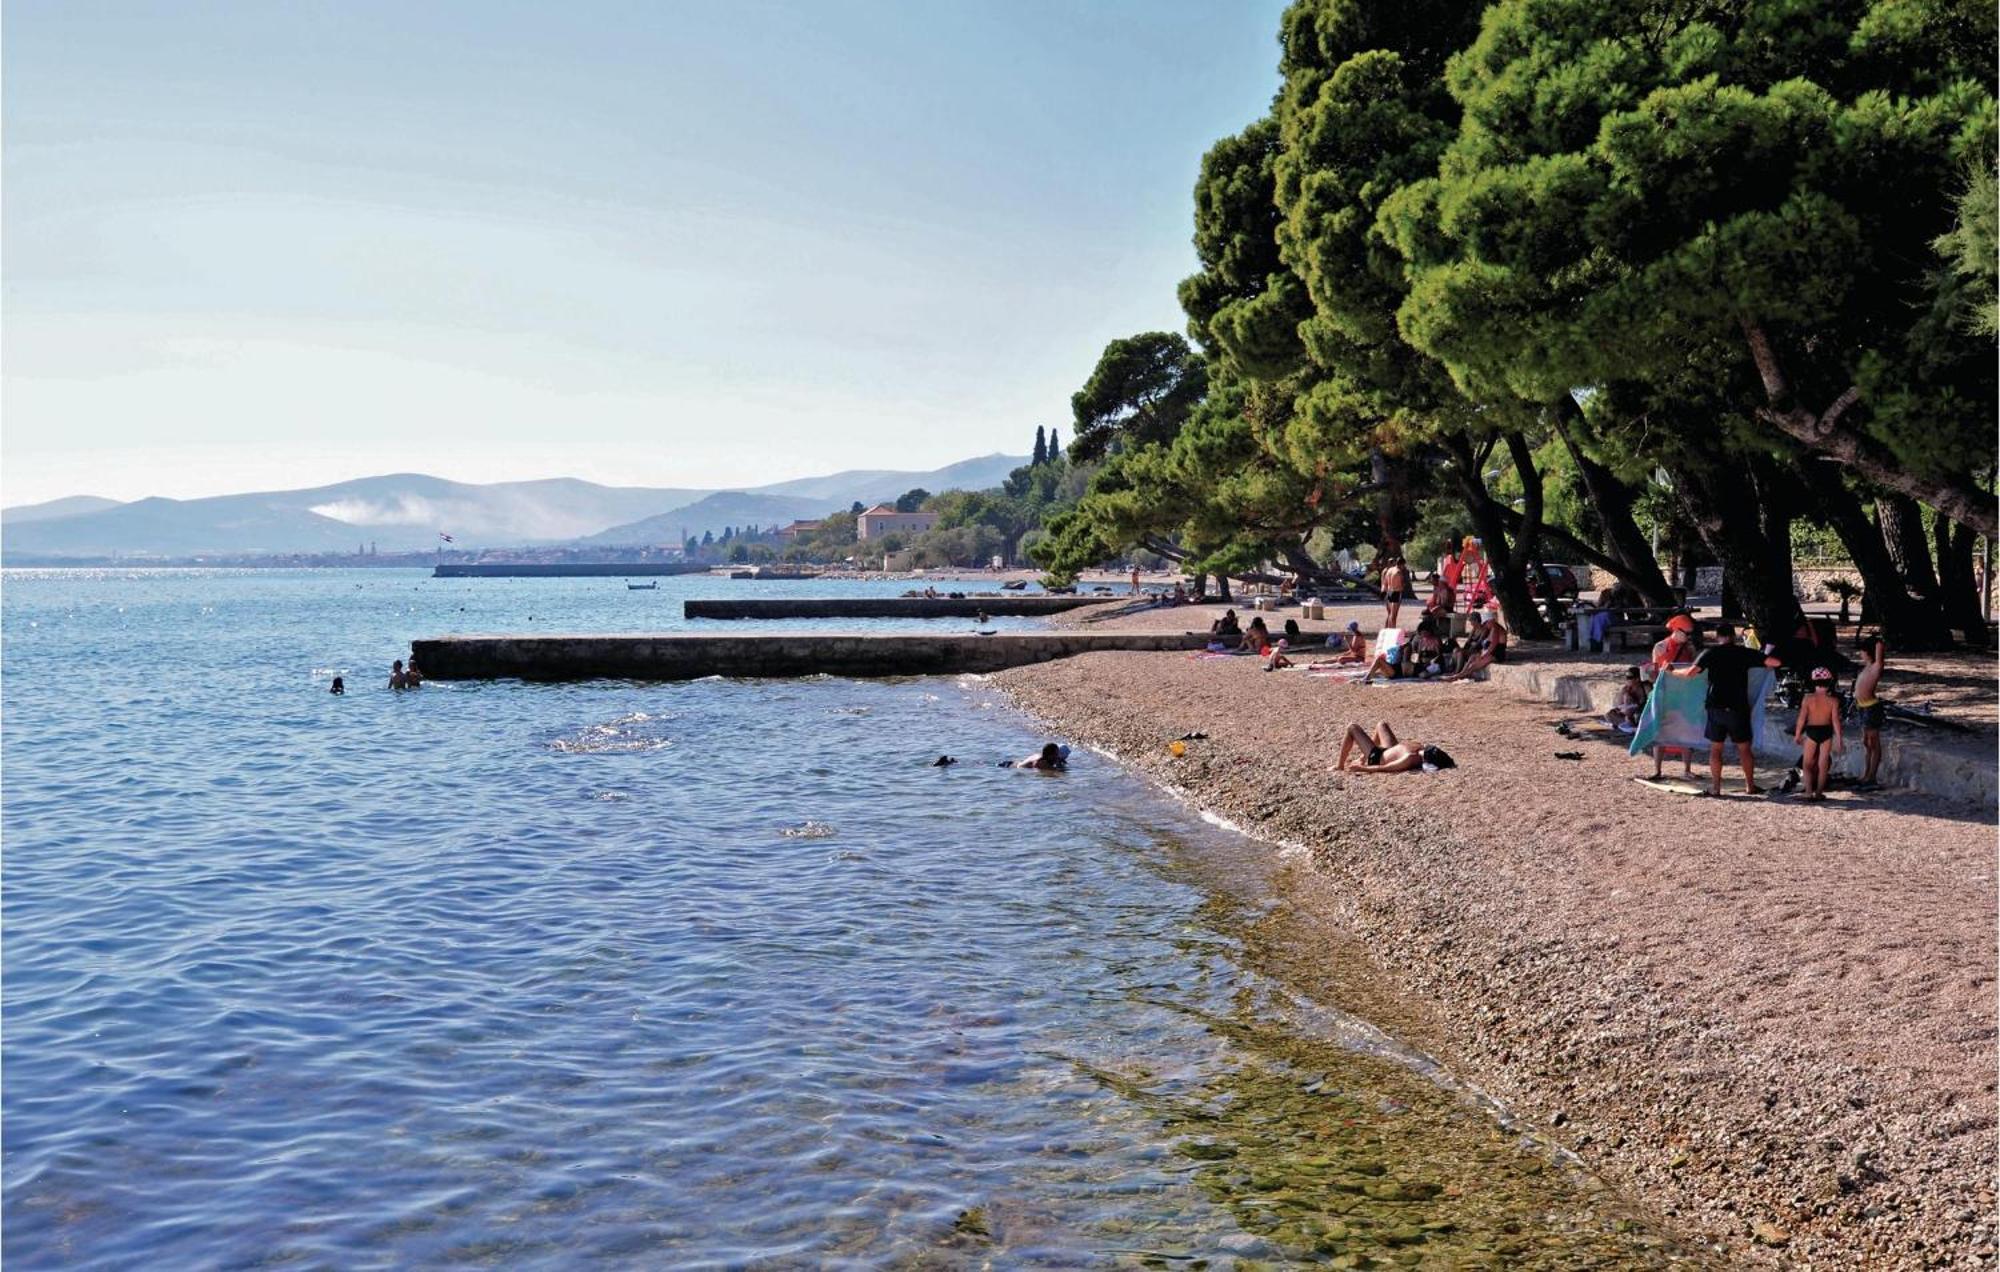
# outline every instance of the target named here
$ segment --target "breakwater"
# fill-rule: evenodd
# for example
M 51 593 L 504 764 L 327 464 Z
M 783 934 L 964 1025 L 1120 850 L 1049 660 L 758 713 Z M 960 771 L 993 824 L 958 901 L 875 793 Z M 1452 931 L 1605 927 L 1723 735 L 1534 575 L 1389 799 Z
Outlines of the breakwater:
M 685 619 L 740 620 L 872 618 L 916 619 L 989 616 L 1046 616 L 1115 599 L 1098 596 L 1068 596 L 998 594 L 966 597 L 872 597 L 716 599 L 689 599 L 682 604 Z
M 434 566 L 433 578 L 588 577 L 629 577 L 666 576 L 708 573 L 710 566 L 697 563 L 667 563 L 572 562 L 568 563 L 439 563 Z
M 820 675 L 869 678 L 990 672 L 1102 650 L 1171 651 L 1201 649 L 1209 638 L 1203 633 L 1057 633 L 872 635 L 806 633 L 718 636 L 675 634 L 446 636 L 412 641 L 411 655 L 427 677 L 442 680 L 503 679 L 566 681 L 595 679 L 690 680 L 707 677 L 786 678 Z

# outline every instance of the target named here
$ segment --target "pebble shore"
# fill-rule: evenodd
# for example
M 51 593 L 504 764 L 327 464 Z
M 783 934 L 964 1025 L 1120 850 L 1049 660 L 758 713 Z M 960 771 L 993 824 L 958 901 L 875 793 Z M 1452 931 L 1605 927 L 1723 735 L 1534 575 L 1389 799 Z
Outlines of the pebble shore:
M 1663 794 L 1630 782 L 1648 764 L 1626 757 L 1615 734 L 1570 741 L 1551 727 L 1573 713 L 1503 697 L 1488 684 L 1363 686 L 1259 669 L 1255 660 L 1102 653 L 1003 672 L 991 681 L 1062 738 L 1100 748 L 1262 838 L 1305 846 L 1336 899 L 1332 940 L 1355 940 L 1438 1025 L 1419 1043 L 1547 1132 L 1683 1235 L 1735 1263 L 1777 1267 L 1992 1267 L 1995 1260 L 1995 833 L 1990 815 L 1905 793 L 1842 798 L 1814 807 L 1773 799 L 1698 800 Z M 1330 774 L 1345 724 L 1387 718 L 1402 737 L 1446 745 L 1461 767 L 1436 774 Z M 1167 743 L 1198 730 L 1179 757 Z

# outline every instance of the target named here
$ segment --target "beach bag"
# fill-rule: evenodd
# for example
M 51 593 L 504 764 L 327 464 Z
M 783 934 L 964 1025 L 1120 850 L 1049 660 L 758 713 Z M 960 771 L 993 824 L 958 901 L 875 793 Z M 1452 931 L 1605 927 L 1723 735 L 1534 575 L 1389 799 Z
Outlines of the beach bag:
M 1440 770 L 1456 767 L 1456 761 L 1442 748 L 1435 745 L 1425 745 L 1422 751 L 1422 762 L 1425 767 Z

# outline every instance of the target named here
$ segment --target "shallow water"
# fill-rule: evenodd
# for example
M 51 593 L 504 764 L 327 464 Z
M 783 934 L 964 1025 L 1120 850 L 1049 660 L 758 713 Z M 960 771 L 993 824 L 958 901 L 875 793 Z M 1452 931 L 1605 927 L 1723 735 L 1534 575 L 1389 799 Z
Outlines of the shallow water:
M 1660 1241 L 1609 1198 L 1398 1058 L 1361 1024 L 1294 999 L 1281 972 L 1247 956 L 1271 903 L 1271 852 L 1162 801 L 1138 779 L 1090 755 L 1059 776 L 996 767 L 1043 740 L 973 680 L 441 685 L 392 695 L 377 680 L 411 637 L 458 629 L 633 630 L 633 603 L 617 580 L 448 580 L 375 572 L 8 572 L 4 598 L 4 1257 L 20 1266 L 567 1264 L 590 1258 L 658 1266 L 1189 1265 L 1235 1256 L 1353 1266 L 1454 1257 L 1462 1267 L 1666 1262 Z

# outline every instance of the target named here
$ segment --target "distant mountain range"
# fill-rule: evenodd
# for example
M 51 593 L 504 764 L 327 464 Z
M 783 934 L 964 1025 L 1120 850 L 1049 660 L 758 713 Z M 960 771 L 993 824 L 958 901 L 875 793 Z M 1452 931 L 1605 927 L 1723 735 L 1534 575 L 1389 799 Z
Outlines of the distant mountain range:
M 781 524 L 863 504 L 892 500 L 908 490 L 983 489 L 997 485 L 1028 457 L 995 454 L 924 472 L 861 470 L 787 481 L 741 491 L 606 486 L 570 478 L 484 484 L 461 483 L 415 473 L 370 477 L 309 489 L 176 500 L 155 497 L 124 503 L 85 495 L 0 510 L 0 550 L 8 560 L 129 556 L 179 556 L 343 552 L 371 544 L 380 552 L 419 551 L 437 546 L 442 531 L 460 548 L 510 547 L 578 542 L 614 546 L 676 543 L 680 534 L 720 533 L 725 527 Z

